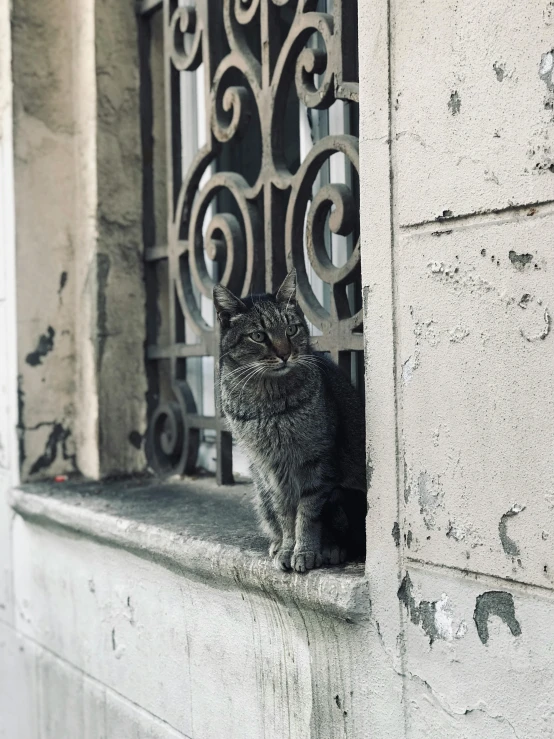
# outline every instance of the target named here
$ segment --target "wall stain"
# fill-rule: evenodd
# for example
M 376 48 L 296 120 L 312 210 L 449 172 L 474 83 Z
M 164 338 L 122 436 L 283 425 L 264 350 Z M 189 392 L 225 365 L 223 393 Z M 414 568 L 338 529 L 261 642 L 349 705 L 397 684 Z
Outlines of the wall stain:
M 474 613 L 474 620 L 480 640 L 483 644 L 487 644 L 489 637 L 488 621 L 491 616 L 496 616 L 502 620 L 509 628 L 513 636 L 520 636 L 522 632 L 519 621 L 516 619 L 514 602 L 512 594 L 504 591 L 487 591 L 477 597 Z
M 67 444 L 68 440 L 71 435 L 71 431 L 65 428 L 61 423 L 53 422 L 51 431 L 48 437 L 43 454 L 34 462 L 30 469 L 29 474 L 33 475 L 50 467 L 54 462 L 58 455 L 58 449 L 60 446 L 63 459 L 71 462 L 73 467 L 77 472 L 76 459 L 76 455 L 68 453 Z
M 516 504 L 508 511 L 504 514 L 502 516 L 499 523 L 499 534 L 504 552 L 510 556 L 515 557 L 520 556 L 520 549 L 516 542 L 508 536 L 507 529 L 508 520 L 525 510 L 525 506 L 521 506 Z
M 501 63 L 495 62 L 493 64 L 493 70 L 495 71 L 498 82 L 502 82 L 504 78 L 506 73 L 504 68 Z
M 61 295 L 67 283 L 68 275 L 67 271 L 62 271 L 60 278 L 58 293 L 58 295 L 61 300 Z
M 141 450 L 143 437 L 138 431 L 134 430 L 129 434 L 128 439 L 131 444 L 138 450 Z
M 400 547 L 400 531 L 399 522 L 395 521 L 392 528 L 391 534 L 395 543 L 396 547 Z
M 451 95 L 448 103 L 448 107 L 453 116 L 460 113 L 461 107 L 461 99 L 458 92 L 454 91 Z
M 518 306 L 525 310 L 527 307 L 531 299 L 531 295 L 527 293 L 523 294 L 521 299 L 518 304 Z
M 514 267 L 520 271 L 523 271 L 526 265 L 531 262 L 533 258 L 532 254 L 519 254 L 512 250 L 510 250 L 508 255 L 510 261 Z
M 98 368 L 101 368 L 106 342 L 109 335 L 108 328 L 107 298 L 106 293 L 111 263 L 110 257 L 106 254 L 97 254 L 97 314 L 98 360 Z
M 42 364 L 42 359 L 52 351 L 54 347 L 55 330 L 50 326 L 48 326 L 47 333 L 40 336 L 38 341 L 37 348 L 26 356 L 26 363 L 31 366 L 34 367 Z
M 429 602 L 424 600 L 417 604 L 413 596 L 411 578 L 407 572 L 398 590 L 397 595 L 399 600 L 405 607 L 412 623 L 416 625 L 420 625 L 427 636 L 431 646 L 441 635 L 436 624 L 435 617 L 438 601 Z
M 25 440 L 25 426 L 24 421 L 25 399 L 25 394 L 23 388 L 23 379 L 22 375 L 18 375 L 17 397 L 18 407 L 18 415 L 17 430 L 19 454 L 19 463 L 20 469 L 26 459 Z

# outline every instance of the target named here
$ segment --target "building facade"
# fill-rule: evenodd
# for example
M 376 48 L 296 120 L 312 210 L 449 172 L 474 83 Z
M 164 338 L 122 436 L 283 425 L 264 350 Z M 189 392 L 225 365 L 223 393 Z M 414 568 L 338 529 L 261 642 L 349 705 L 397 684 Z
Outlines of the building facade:
M 548 0 L 479 3 L 454 0 L 286 1 L 282 0 L 110 3 L 100 0 L 0 0 L 0 737 L 7 739 L 108 739 L 415 738 L 528 739 L 554 736 L 554 282 L 552 278 L 554 53 L 554 4 Z M 242 292 L 274 287 L 290 265 L 300 270 L 301 298 L 318 344 L 349 371 L 366 400 L 368 469 L 367 563 L 295 576 L 272 571 L 248 501 L 249 489 L 213 392 L 217 350 L 208 286 L 218 277 Z

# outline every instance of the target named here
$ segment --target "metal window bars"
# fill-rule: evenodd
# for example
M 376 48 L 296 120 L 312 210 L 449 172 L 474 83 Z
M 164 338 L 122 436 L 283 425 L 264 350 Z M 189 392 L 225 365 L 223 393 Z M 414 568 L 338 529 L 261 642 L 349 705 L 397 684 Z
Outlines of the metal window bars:
M 138 6 L 143 160 L 144 230 L 147 294 L 147 364 L 150 380 L 148 450 L 152 465 L 161 473 L 185 474 L 194 472 L 200 462 L 214 470 L 221 485 L 233 482 L 233 441 L 217 404 L 218 332 L 211 301 L 213 283 L 219 280 L 238 295 L 275 290 L 291 267 L 297 269 L 299 302 L 311 326 L 317 351 L 327 352 L 361 385 L 363 345 L 360 283 L 359 204 L 357 119 L 358 115 L 357 0 L 200 0 L 187 4 L 173 0 L 142 0 Z

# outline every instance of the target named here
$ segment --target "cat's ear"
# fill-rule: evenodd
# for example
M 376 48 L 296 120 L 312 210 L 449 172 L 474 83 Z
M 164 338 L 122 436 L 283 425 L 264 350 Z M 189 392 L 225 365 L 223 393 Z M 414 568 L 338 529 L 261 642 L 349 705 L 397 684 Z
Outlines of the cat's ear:
M 278 303 L 292 304 L 296 304 L 296 270 L 294 267 L 287 275 L 276 294 L 276 299 Z
M 218 319 L 224 329 L 228 326 L 231 318 L 241 312 L 246 311 L 246 307 L 242 301 L 238 298 L 229 290 L 221 284 L 216 284 L 213 289 L 213 299 Z

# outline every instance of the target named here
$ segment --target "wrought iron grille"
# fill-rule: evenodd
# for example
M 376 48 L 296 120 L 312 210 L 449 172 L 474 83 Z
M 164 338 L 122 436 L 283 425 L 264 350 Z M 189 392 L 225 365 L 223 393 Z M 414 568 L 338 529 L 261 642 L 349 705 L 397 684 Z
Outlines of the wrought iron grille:
M 180 474 L 194 472 L 203 442 L 215 447 L 215 470 L 219 483 L 233 482 L 233 444 L 216 398 L 205 390 L 217 386 L 219 336 L 211 302 L 213 284 L 219 280 L 240 296 L 275 290 L 291 267 L 297 269 L 299 302 L 311 325 L 317 349 L 330 354 L 359 384 L 363 355 L 359 246 L 357 0 L 197 0 L 186 5 L 174 0 L 143 0 L 138 6 L 141 73 L 144 174 L 144 231 L 148 303 L 147 362 L 150 378 L 148 452 L 157 471 Z M 163 199 L 167 206 L 167 217 L 160 216 Z

